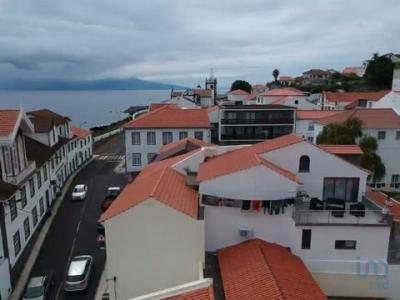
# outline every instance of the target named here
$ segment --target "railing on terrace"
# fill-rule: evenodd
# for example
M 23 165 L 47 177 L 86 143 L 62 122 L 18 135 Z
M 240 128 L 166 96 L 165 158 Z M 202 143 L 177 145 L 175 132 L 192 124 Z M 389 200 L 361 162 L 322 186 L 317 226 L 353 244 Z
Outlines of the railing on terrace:
M 6 175 L 5 177 L 5 181 L 9 183 L 14 185 L 18 185 L 25 179 L 33 173 L 34 173 L 36 169 L 36 165 L 35 161 L 28 161 L 28 165 L 18 174 L 14 176 L 10 176 Z
M 391 224 L 391 216 L 386 214 L 382 214 L 382 210 L 365 210 L 365 215 L 359 216 L 353 212 L 352 214 L 349 209 L 343 210 L 314 210 L 303 208 L 296 208 L 293 214 L 293 218 L 297 226 L 298 225 L 307 225 L 311 224 L 316 225 L 368 225 L 387 226 Z
M 244 118 L 226 119 L 225 118 L 221 119 L 221 124 L 293 124 L 294 121 L 293 118 L 286 118 L 266 119 L 248 119 Z

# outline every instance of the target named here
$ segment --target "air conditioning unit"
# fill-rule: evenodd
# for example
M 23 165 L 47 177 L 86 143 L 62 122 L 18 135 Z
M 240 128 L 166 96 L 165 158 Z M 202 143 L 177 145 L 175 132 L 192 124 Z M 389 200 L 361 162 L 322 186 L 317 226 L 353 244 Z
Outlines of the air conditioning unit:
M 251 238 L 253 237 L 253 229 L 249 228 L 251 227 L 245 226 L 239 226 L 239 233 L 240 237 L 244 239 Z

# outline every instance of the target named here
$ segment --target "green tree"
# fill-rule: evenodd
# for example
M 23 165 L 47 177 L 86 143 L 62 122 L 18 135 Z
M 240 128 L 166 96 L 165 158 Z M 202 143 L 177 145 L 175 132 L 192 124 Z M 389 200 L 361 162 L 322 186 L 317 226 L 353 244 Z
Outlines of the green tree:
M 274 69 L 272 73 L 273 76 L 275 80 L 275 83 L 277 81 L 279 74 L 280 73 L 278 69 Z
M 376 152 L 378 149 L 378 144 L 376 138 L 371 136 L 365 136 L 360 139 L 359 144 L 360 148 L 363 150 L 362 161 L 362 167 L 363 167 L 371 171 L 375 179 L 379 179 L 385 176 L 386 170 L 381 158 Z
M 232 91 L 240 89 L 245 91 L 249 93 L 251 93 L 252 89 L 252 86 L 247 81 L 241 80 L 237 80 L 232 83 L 231 88 L 230 90 Z
M 356 118 L 351 118 L 340 124 L 335 123 L 324 126 L 322 131 L 317 138 L 317 144 L 357 144 L 357 140 L 359 139 L 358 143 L 363 152 L 361 159 L 361 163 L 362 167 L 371 171 L 375 179 L 381 179 L 386 173 L 385 167 L 379 155 L 377 154 L 378 146 L 377 140 L 373 137 L 369 136 L 362 136 L 362 121 Z
M 368 81 L 371 84 L 381 89 L 389 89 L 391 88 L 393 72 L 394 64 L 391 59 L 383 56 L 379 56 L 379 53 L 374 53 L 372 57 L 368 62 L 366 70 L 364 75 L 364 79 Z

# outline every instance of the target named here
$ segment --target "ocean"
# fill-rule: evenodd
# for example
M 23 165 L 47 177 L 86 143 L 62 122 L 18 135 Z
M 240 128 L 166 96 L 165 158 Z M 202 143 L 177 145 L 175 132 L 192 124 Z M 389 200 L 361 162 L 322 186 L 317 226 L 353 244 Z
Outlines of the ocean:
M 6 109 L 22 107 L 24 111 L 28 111 L 46 108 L 50 109 L 56 112 L 70 117 L 73 125 L 88 128 L 98 125 L 108 124 L 121 119 L 127 116 L 122 112 L 131 106 L 148 104 L 152 102 L 159 102 L 169 98 L 170 90 L 113 90 L 111 91 L 0 91 L 0 109 Z

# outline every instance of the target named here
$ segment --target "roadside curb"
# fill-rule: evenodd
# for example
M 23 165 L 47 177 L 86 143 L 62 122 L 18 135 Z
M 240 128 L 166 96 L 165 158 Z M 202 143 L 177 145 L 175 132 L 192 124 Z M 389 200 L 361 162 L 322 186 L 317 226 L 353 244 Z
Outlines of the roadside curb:
M 39 233 L 36 241 L 33 246 L 23 270 L 20 275 L 13 291 L 9 299 L 12 300 L 17 300 L 21 299 L 26 285 L 29 279 L 34 265 L 36 261 L 42 246 L 47 235 L 63 201 L 62 201 L 65 197 L 67 192 L 76 176 L 95 159 L 93 156 L 75 171 L 68 179 L 65 184 L 63 188 L 60 196 L 55 199 L 54 204 L 51 215 L 44 223 Z

